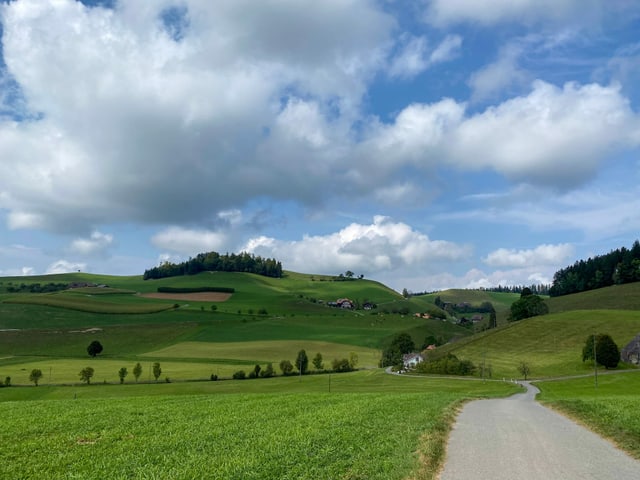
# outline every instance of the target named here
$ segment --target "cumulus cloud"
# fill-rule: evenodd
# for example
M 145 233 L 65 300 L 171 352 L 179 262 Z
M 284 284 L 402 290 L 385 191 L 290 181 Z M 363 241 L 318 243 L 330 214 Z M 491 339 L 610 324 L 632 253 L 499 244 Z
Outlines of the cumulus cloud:
M 104 234 L 95 230 L 89 238 L 78 238 L 72 241 L 70 248 L 71 252 L 86 256 L 87 256 L 104 254 L 109 247 L 113 244 L 113 235 L 109 234 Z
M 570 82 L 560 88 L 539 80 L 534 82 L 528 95 L 516 97 L 474 115 L 465 115 L 466 105 L 448 99 L 434 104 L 413 104 L 401 111 L 392 124 L 378 126 L 368 145 L 371 155 L 380 157 L 380 165 L 414 164 L 430 168 L 437 162 L 444 162 L 465 171 L 491 169 L 513 181 L 564 189 L 575 188 L 594 176 L 608 155 L 622 152 L 639 146 L 640 117 L 633 111 L 617 85 L 603 86 L 596 84 L 580 85 Z
M 528 79 L 528 74 L 518 66 L 518 58 L 521 53 L 521 48 L 514 45 L 504 49 L 500 52 L 499 57 L 496 61 L 483 67 L 472 74 L 468 82 L 472 90 L 472 100 L 477 101 L 482 101 L 490 98 L 499 93 L 503 94 L 513 86 L 521 85 Z
M 573 255 L 574 249 L 572 245 L 568 244 L 559 244 L 557 245 L 542 245 L 538 246 L 533 249 L 525 249 L 521 250 L 501 248 L 489 253 L 482 261 L 490 266 L 502 268 L 507 267 L 515 267 L 519 268 L 545 265 L 557 266 L 563 264 Z
M 28 122 L 2 122 L 0 130 L 0 176 L 0 208 L 8 209 L 11 228 L 41 228 L 74 232 L 116 221 L 178 224 L 202 219 L 212 212 L 236 208 L 255 196 L 276 196 L 307 200 L 305 184 L 289 192 L 275 185 L 316 174 L 316 180 L 329 180 L 336 170 L 322 166 L 336 157 L 325 149 L 332 136 L 318 134 L 312 127 L 327 123 L 326 118 L 353 119 L 370 78 L 385 64 L 395 20 L 366 0 L 301 3 L 269 1 L 262 2 L 186 0 L 181 3 L 179 33 L 161 21 L 170 1 L 147 4 L 120 2 L 114 9 L 92 8 L 72 0 L 25 0 L 0 5 L 3 28 L 3 51 L 8 73 L 15 80 L 35 120 Z M 274 170 L 272 153 L 280 146 L 273 138 L 283 141 L 281 166 Z M 293 122 L 297 122 L 296 135 L 289 139 L 283 132 Z M 306 155 L 313 148 L 319 155 Z
M 471 252 L 469 247 L 442 240 L 431 240 L 428 236 L 413 229 L 408 225 L 383 216 L 375 216 L 372 224 L 366 225 L 354 223 L 332 234 L 321 236 L 305 236 L 302 240 L 292 241 L 283 241 L 264 236 L 251 239 L 243 249 L 260 255 L 279 258 L 289 269 L 307 271 L 315 273 L 335 274 L 349 269 L 353 271 L 366 273 L 383 272 L 409 268 L 426 268 L 429 263 L 457 261 L 467 258 Z

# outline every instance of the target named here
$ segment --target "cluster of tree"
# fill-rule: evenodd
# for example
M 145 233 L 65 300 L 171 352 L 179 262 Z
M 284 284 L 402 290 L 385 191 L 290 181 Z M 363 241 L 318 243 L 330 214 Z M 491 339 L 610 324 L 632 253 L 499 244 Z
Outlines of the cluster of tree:
M 455 375 L 473 375 L 478 368 L 469 360 L 461 360 L 451 353 L 450 353 L 443 357 L 435 360 L 421 362 L 415 367 L 415 371 L 421 373 Z
M 243 272 L 278 278 L 282 277 L 283 273 L 281 262 L 270 258 L 265 258 L 244 252 L 237 254 L 227 254 L 221 255 L 216 252 L 199 253 L 195 258 L 190 258 L 188 261 L 176 264 L 169 262 L 165 262 L 158 266 L 144 271 L 143 279 L 156 279 L 175 276 L 191 275 L 206 271 Z
M 176 287 L 162 286 L 157 288 L 157 293 L 201 293 L 206 292 L 229 293 L 234 293 L 235 289 L 231 287 L 199 286 L 201 287 Z
M 350 281 L 358 279 L 363 279 L 364 275 L 362 274 L 356 277 L 355 276 L 354 272 L 347 270 L 344 274 L 342 273 L 335 277 L 333 277 L 333 281 Z
M 389 366 L 400 367 L 403 365 L 403 355 L 413 352 L 416 349 L 415 344 L 411 336 L 407 333 L 400 333 L 393 338 L 388 346 L 383 350 L 380 362 L 380 367 L 385 367 Z
M 548 295 L 551 285 L 547 284 L 532 284 L 528 286 L 522 285 L 503 286 L 499 285 L 496 287 L 481 288 L 478 290 L 500 293 L 512 293 L 521 294 L 524 290 L 528 289 L 535 294 L 540 295 Z
M 524 289 L 519 300 L 518 300 L 511 305 L 508 321 L 512 322 L 540 315 L 546 315 L 549 311 L 547 305 L 541 297 L 532 293 L 529 289 Z
M 332 362 L 332 370 L 325 369 L 323 357 L 321 353 L 317 353 L 312 360 L 313 366 L 317 372 L 335 372 L 339 373 L 352 371 L 356 368 L 358 361 L 358 357 L 355 352 L 351 352 L 349 358 L 335 359 Z M 304 375 L 310 373 L 309 366 L 309 359 L 305 350 L 303 349 L 298 352 L 296 360 L 293 363 L 289 360 L 282 360 L 279 364 L 279 368 L 283 376 L 298 375 Z M 243 370 L 236 371 L 231 378 L 241 380 L 248 378 L 250 379 L 261 378 L 269 378 L 276 375 L 272 364 L 269 362 L 264 370 L 260 365 L 255 365 L 254 369 L 248 374 Z M 211 379 L 214 380 L 213 374 Z M 217 375 L 214 379 L 217 380 Z
M 574 265 L 561 269 L 554 274 L 553 284 L 549 292 L 549 296 L 558 296 L 581 292 L 613 285 L 640 281 L 640 243 L 637 239 L 629 250 L 624 247 L 614 250 L 607 254 L 575 262 Z
M 583 347 L 582 354 L 582 361 L 593 360 L 607 369 L 617 367 L 620 360 L 620 352 L 618 347 L 609 334 L 598 334 L 588 336 Z
M 21 283 L 23 284 L 17 285 L 8 284 L 5 288 L 8 293 L 49 293 L 68 289 L 69 284 L 65 283 L 50 283 L 44 284 L 37 283 L 27 284 Z

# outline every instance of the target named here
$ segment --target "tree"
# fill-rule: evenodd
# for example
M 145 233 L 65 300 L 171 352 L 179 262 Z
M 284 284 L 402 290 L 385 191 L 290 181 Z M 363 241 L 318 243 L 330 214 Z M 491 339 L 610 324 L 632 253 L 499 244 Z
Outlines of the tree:
M 126 376 L 128 375 L 128 372 L 126 367 L 123 367 L 119 370 L 118 375 L 120 379 L 120 383 L 123 384 Z
M 260 372 L 260 376 L 264 378 L 268 378 L 273 377 L 275 373 L 274 370 L 273 365 L 272 363 L 268 363 L 265 369 L 264 369 Z
M 244 380 L 246 377 L 246 372 L 243 370 L 239 370 L 234 373 L 232 377 L 234 379 Z
M 530 373 L 530 368 L 528 363 L 523 361 L 521 361 L 518 367 L 518 370 L 520 374 L 524 376 L 524 380 L 526 381 L 528 376 Z
M 608 334 L 597 334 L 594 342 L 594 335 L 589 335 L 585 341 L 582 352 L 582 358 L 583 362 L 587 360 L 594 360 L 594 343 L 595 345 L 595 358 L 598 364 L 602 365 L 607 369 L 612 368 L 616 368 L 620 360 L 620 352 L 618 347 L 613 340 Z
M 29 379 L 30 381 L 34 383 L 37 388 L 39 381 L 43 375 L 41 370 L 39 369 L 33 369 L 30 374 Z
M 293 366 L 289 360 L 282 360 L 279 365 L 280 370 L 282 371 L 283 375 L 290 375 L 293 370 Z
M 303 349 L 298 352 L 298 353 L 296 361 L 296 368 L 299 370 L 300 374 L 305 374 L 308 368 L 308 358 L 305 350 Z
M 160 376 L 162 372 L 162 370 L 159 362 L 155 362 L 152 367 L 153 375 L 156 381 L 157 381 Z
M 323 358 L 321 353 L 317 353 L 313 359 L 312 362 L 316 370 L 322 370 L 324 365 L 323 364 Z
M 402 293 L 402 295 L 405 299 L 409 298 L 410 295 L 408 290 L 405 288 L 403 288 Z
M 140 363 L 138 362 L 134 367 L 133 372 L 135 379 L 135 380 L 137 384 L 138 380 L 142 373 L 142 367 Z
M 358 355 L 354 352 L 350 352 L 349 357 L 349 365 L 351 369 L 355 369 L 358 363 Z
M 415 345 L 411 336 L 407 333 L 401 333 L 395 336 L 387 349 L 383 350 L 381 362 L 380 363 L 382 367 L 391 366 L 396 366 L 402 364 L 402 355 L 409 353 L 415 350 Z
M 91 367 L 85 367 L 80 371 L 79 376 L 81 380 L 81 381 L 85 382 L 89 385 L 91 379 L 94 375 L 94 369 Z
M 99 341 L 95 340 L 90 343 L 91 344 L 87 347 L 87 351 L 90 356 L 95 358 L 95 357 L 103 351 L 103 347 Z
M 548 313 L 548 307 L 544 301 L 540 296 L 531 294 L 523 296 L 511 305 L 511 311 L 509 319 L 510 322 L 516 321 L 540 315 L 544 315 Z

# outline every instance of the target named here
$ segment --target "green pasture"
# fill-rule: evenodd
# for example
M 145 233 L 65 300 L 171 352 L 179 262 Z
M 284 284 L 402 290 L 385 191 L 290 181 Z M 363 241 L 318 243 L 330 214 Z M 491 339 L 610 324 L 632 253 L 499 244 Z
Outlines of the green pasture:
M 640 332 L 640 311 L 608 310 L 586 310 L 567 312 L 531 318 L 476 335 L 439 349 L 438 356 L 450 351 L 461 359 L 469 359 L 477 365 L 484 363 L 492 367 L 493 378 L 519 378 L 518 365 L 523 361 L 530 365 L 531 378 L 540 378 L 582 374 L 590 372 L 593 363 L 583 363 L 581 359 L 582 348 L 588 335 L 595 333 L 608 333 L 621 349 Z
M 551 314 L 565 311 L 594 309 L 601 310 L 605 309 L 616 310 L 640 310 L 640 282 L 612 286 L 580 293 L 551 298 L 544 300 L 548 303 Z
M 0 432 L 0 454 L 6 461 L 0 463 L 0 478 L 84 478 L 89 479 L 214 478 L 303 478 L 432 479 L 442 461 L 446 438 L 457 405 L 466 398 L 505 396 L 520 390 L 510 383 L 393 376 L 377 369 L 343 374 L 331 374 L 236 381 L 156 383 L 147 384 L 17 387 L 0 388 L 0 414 L 5 421 Z
M 83 294 L 65 291 L 56 293 L 42 294 L 22 294 L 5 299 L 4 303 L 40 305 L 100 314 L 144 314 L 155 313 L 172 309 L 176 301 L 165 301 L 151 300 L 140 297 L 135 297 L 131 295 L 113 294 L 106 299 L 107 295 Z
M 136 383 L 133 373 L 134 366 L 139 362 L 144 370 L 138 381 L 155 381 L 152 372 L 152 366 L 156 359 L 127 359 L 117 360 L 87 357 L 86 359 L 33 359 L 29 362 L 0 364 L 0 382 L 10 375 L 12 385 L 33 385 L 29 380 L 30 372 L 34 369 L 40 369 L 43 374 L 38 387 L 53 384 L 80 384 L 79 372 L 86 367 L 93 367 L 95 372 L 92 383 L 119 383 L 118 371 L 123 367 L 127 368 L 129 374 L 125 379 L 125 383 Z M 253 368 L 256 363 L 238 361 L 237 363 L 204 361 L 194 362 L 160 360 L 162 373 L 158 380 L 164 381 L 168 378 L 173 381 L 202 380 L 208 380 L 213 373 L 222 378 L 230 378 L 237 370 L 244 370 L 248 374 Z
M 225 359 L 239 359 L 262 364 L 272 362 L 276 368 L 280 361 L 286 359 L 294 363 L 299 351 L 304 349 L 309 359 L 309 368 L 313 369 L 311 361 L 316 354 L 320 353 L 324 359 L 325 368 L 330 369 L 332 359 L 348 358 L 353 351 L 358 357 L 358 367 L 363 368 L 377 367 L 381 356 L 380 350 L 328 342 L 312 341 L 286 340 L 288 341 L 256 341 L 219 343 L 203 342 L 181 342 L 162 349 L 146 353 L 141 357 L 174 358 Z
M 600 434 L 608 438 L 636 458 L 640 459 L 640 417 L 637 412 L 640 408 L 640 371 L 627 373 L 603 374 L 598 375 L 597 388 L 593 374 L 587 377 L 561 381 L 548 381 L 536 383 L 542 392 L 538 397 L 544 404 L 560 411 L 588 426 Z

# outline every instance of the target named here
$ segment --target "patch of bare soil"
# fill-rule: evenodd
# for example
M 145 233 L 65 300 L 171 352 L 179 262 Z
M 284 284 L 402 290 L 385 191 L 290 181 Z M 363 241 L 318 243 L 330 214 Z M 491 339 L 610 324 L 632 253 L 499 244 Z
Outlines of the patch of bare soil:
M 211 292 L 197 292 L 193 293 L 185 293 L 181 294 L 177 293 L 150 293 L 140 294 L 141 297 L 148 298 L 168 300 L 190 301 L 213 302 L 223 302 L 227 300 L 231 297 L 231 293 Z

